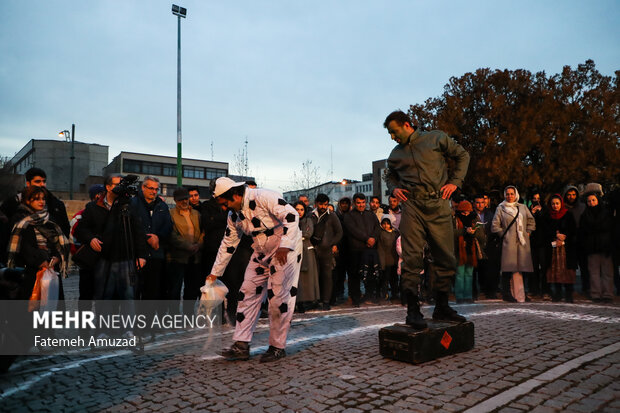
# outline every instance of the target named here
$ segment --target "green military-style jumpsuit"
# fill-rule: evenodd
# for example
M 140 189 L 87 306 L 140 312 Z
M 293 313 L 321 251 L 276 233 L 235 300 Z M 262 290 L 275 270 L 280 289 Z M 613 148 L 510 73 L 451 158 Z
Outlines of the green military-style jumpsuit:
M 387 161 L 387 172 L 386 181 L 390 192 L 399 187 L 410 191 L 407 201 L 402 203 L 402 216 L 400 225 L 402 252 L 401 284 L 404 291 L 410 291 L 417 295 L 418 287 L 421 281 L 420 275 L 424 268 L 423 255 L 424 244 L 428 242 L 433 259 L 433 266 L 437 275 L 432 285 L 435 291 L 449 292 L 456 270 L 456 259 L 454 253 L 454 232 L 450 201 L 441 198 L 440 189 L 447 184 L 453 184 L 461 188 L 468 168 L 470 156 L 464 148 L 442 131 L 423 132 L 416 129 L 406 144 L 396 146 L 392 151 Z M 447 157 L 455 161 L 455 168 L 448 174 Z

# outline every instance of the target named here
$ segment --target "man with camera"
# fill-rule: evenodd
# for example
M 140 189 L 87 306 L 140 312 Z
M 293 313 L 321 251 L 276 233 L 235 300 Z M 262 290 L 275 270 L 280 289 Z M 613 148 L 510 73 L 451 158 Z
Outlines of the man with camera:
M 120 175 L 108 175 L 104 183 L 107 194 L 87 204 L 80 223 L 75 232 L 75 236 L 81 244 L 88 245 L 97 254 L 98 259 L 94 267 L 95 275 L 94 300 L 129 300 L 123 311 L 127 313 L 133 312 L 134 287 L 136 283 L 136 267 L 143 267 L 146 262 L 146 239 L 145 234 L 137 219 L 130 214 L 128 206 L 133 190 L 129 181 L 122 179 Z
M 311 216 L 314 224 L 314 232 L 311 239 L 316 251 L 317 264 L 319 271 L 319 276 L 320 294 L 323 310 L 329 310 L 333 289 L 333 281 L 332 274 L 335 262 L 334 256 L 338 253 L 338 249 L 337 245 L 343 235 L 342 227 L 338 218 L 335 213 L 330 212 L 328 207 L 329 203 L 329 197 L 325 194 L 319 193 L 315 200 L 315 209 Z

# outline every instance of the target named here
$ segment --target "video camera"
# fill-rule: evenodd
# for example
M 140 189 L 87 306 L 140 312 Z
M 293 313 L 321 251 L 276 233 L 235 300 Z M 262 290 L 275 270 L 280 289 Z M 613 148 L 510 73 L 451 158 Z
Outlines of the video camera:
M 138 183 L 139 176 L 130 174 L 122 178 L 119 184 L 111 190 L 113 193 L 117 194 L 119 199 L 122 198 L 128 199 L 138 193 Z

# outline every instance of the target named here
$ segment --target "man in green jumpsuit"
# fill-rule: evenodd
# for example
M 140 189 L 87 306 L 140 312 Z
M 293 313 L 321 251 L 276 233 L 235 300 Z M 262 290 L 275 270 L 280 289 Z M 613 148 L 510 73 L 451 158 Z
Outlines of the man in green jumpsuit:
M 462 185 L 468 166 L 470 157 L 464 148 L 442 131 L 423 132 L 414 127 L 409 117 L 403 111 L 394 111 L 386 118 L 384 125 L 393 140 L 398 144 L 392 151 L 387 161 L 388 169 L 386 179 L 388 187 L 393 195 L 401 201 L 402 215 L 400 226 L 402 251 L 401 283 L 408 309 L 406 323 L 416 329 L 423 329 L 428 326 L 420 311 L 418 296 L 418 287 L 421 281 L 420 275 L 424 268 L 423 253 L 424 245 L 428 242 L 433 259 L 433 266 L 436 277 L 433 284 L 436 303 L 432 319 L 464 322 L 464 318 L 448 305 L 448 296 L 456 269 L 456 259 L 454 253 L 454 231 L 449 198 L 456 189 Z M 446 158 L 455 160 L 455 166 L 449 176 Z

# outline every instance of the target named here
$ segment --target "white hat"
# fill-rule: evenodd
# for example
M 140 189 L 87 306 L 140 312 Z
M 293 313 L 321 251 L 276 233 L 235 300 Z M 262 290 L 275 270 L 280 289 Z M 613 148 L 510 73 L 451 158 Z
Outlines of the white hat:
M 236 182 L 231 179 L 227 177 L 221 177 L 216 180 L 215 187 L 213 194 L 214 197 L 218 197 L 233 187 L 245 185 L 245 182 Z

